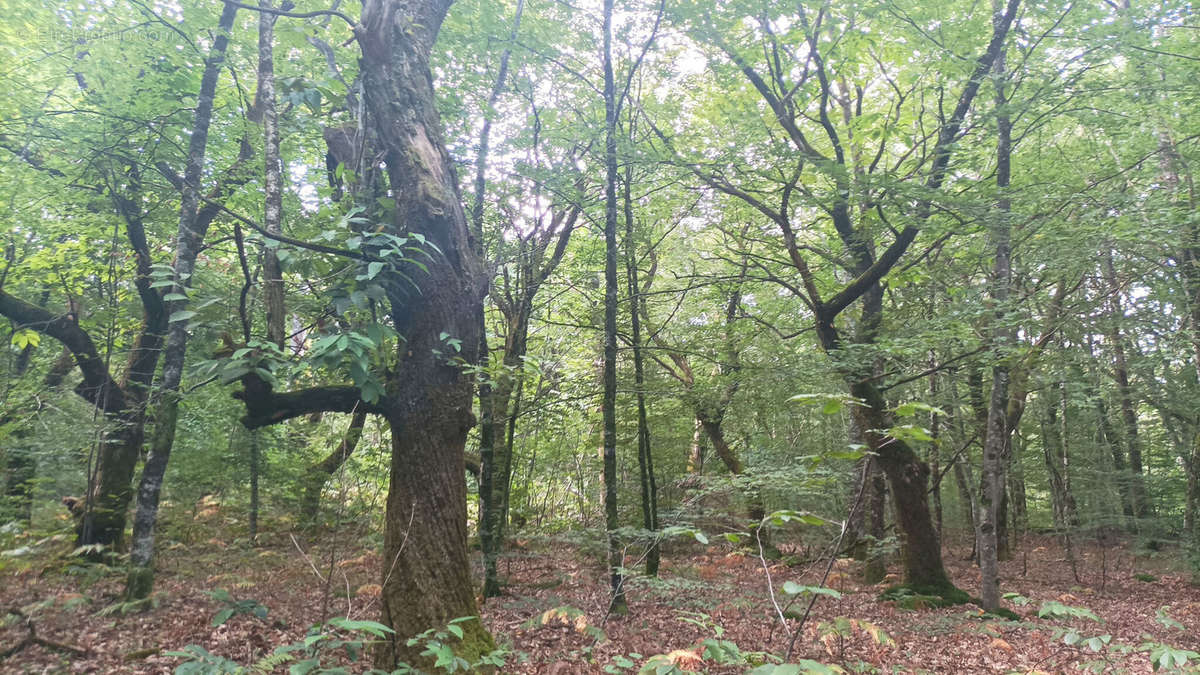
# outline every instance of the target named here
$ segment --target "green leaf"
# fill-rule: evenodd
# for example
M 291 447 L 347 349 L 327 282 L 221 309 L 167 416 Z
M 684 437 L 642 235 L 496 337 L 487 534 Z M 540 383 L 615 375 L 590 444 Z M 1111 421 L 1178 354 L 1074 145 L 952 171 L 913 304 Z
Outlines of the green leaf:
M 842 597 L 841 593 L 833 589 L 825 587 L 804 585 L 799 584 L 793 581 L 786 581 L 782 587 L 784 593 L 790 595 L 808 594 L 815 595 L 822 595 L 837 599 Z
M 217 612 L 213 617 L 211 625 L 215 627 L 220 626 L 227 622 L 234 614 L 236 610 L 227 607 Z
M 173 312 L 168 321 L 170 323 L 189 320 L 197 315 L 197 311 L 185 310 Z
M 41 338 L 41 334 L 31 329 L 23 329 L 14 333 L 11 340 L 12 345 L 18 349 L 24 349 L 27 347 L 35 348 L 39 346 Z

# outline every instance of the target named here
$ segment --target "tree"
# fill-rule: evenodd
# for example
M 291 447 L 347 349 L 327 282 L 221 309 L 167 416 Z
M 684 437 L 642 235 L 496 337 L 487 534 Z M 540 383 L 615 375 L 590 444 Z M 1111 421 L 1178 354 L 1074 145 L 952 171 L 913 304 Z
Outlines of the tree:
M 826 6 L 811 18 L 802 4 L 787 19 L 762 14 L 745 18 L 738 8 L 714 17 L 684 18 L 680 21 L 698 43 L 714 46 L 755 91 L 788 145 L 767 145 L 786 169 L 726 171 L 710 160 L 680 154 L 677 141 L 659 132 L 671 155 L 711 189 L 743 201 L 763 215 L 777 231 L 798 285 L 774 272 L 774 279 L 802 300 L 812 314 L 820 347 L 834 359 L 850 393 L 861 404 L 854 406 L 855 421 L 888 479 L 903 540 L 904 579 L 911 587 L 935 594 L 958 597 L 945 572 L 927 498 L 928 467 L 906 441 L 886 432 L 894 426 L 887 400 L 874 379 L 875 359 L 866 355 L 878 339 L 883 317 L 883 279 L 896 265 L 931 217 L 973 103 L 1005 42 L 1020 3 L 1010 0 L 993 26 L 982 54 L 972 61 L 951 111 L 937 121 L 930 146 L 916 145 L 881 166 L 890 136 L 911 120 L 911 97 L 885 71 L 870 83 L 879 101 L 865 100 L 866 86 L 850 83 L 863 58 L 839 46 L 862 35 L 855 15 L 831 17 Z M 828 218 L 842 251 L 818 251 L 797 231 L 794 198 L 806 202 L 813 217 Z M 874 153 L 864 143 L 867 113 L 887 123 L 875 137 L 881 139 Z M 861 301 L 861 312 L 848 341 L 837 320 L 852 304 Z M 812 250 L 839 265 L 841 276 L 819 273 L 808 261 Z M 907 173 L 897 170 L 924 148 L 929 149 Z M 889 243 L 875 241 L 880 226 L 894 235 Z M 757 184 L 736 176 L 770 176 Z M 902 227 L 890 223 L 902 213 L 908 214 Z M 881 175 L 876 183 L 864 182 L 878 170 Z M 781 24 L 790 26 L 786 33 L 777 32 Z
M 376 665 L 387 668 L 398 662 L 419 663 L 425 658 L 405 641 L 423 630 L 478 613 L 468 567 L 464 450 L 466 435 L 471 426 L 472 379 L 466 369 L 477 361 L 480 333 L 478 314 L 486 280 L 461 202 L 456 175 L 442 138 L 429 66 L 430 53 L 450 3 L 445 0 L 403 3 L 392 0 L 367 0 L 352 31 L 361 51 L 360 75 L 369 128 L 386 170 L 387 186 L 396 206 L 378 226 L 380 233 L 425 244 L 432 252 L 422 260 L 382 258 L 377 249 L 364 252 L 384 282 L 391 326 L 400 337 L 380 392 L 366 392 L 358 386 L 330 385 L 283 393 L 253 373 L 243 377 L 244 423 L 250 430 L 316 411 L 349 412 L 360 410 L 383 416 L 391 429 L 391 466 L 381 575 L 383 622 L 396 631 L 376 654 Z M 463 625 L 462 651 L 468 658 L 491 650 L 492 640 L 479 621 Z

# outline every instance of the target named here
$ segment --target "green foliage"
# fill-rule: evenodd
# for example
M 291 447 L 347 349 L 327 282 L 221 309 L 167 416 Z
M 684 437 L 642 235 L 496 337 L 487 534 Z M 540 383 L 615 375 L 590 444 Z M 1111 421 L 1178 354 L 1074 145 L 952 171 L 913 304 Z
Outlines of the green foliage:
M 343 667 L 325 665 L 328 660 L 341 652 L 354 664 L 361 659 L 368 644 L 385 638 L 394 632 L 388 627 L 375 621 L 338 618 L 330 619 L 324 626 L 314 626 L 302 641 L 278 647 L 249 666 L 212 654 L 200 646 L 190 645 L 179 651 L 170 651 L 163 654 L 186 660 L 175 668 L 176 675 L 245 675 L 271 672 L 289 662 L 288 675 L 348 675 L 351 671 Z M 464 638 L 462 624 L 479 620 L 475 617 L 461 617 L 438 629 L 432 629 L 407 640 L 408 646 L 424 646 L 422 653 L 433 661 L 433 673 L 477 672 L 483 668 L 502 668 L 509 654 L 508 650 L 496 649 L 471 662 L 456 655 L 452 642 Z M 397 668 L 389 673 L 372 669 L 361 671 L 382 675 L 413 675 L 428 672 L 406 664 L 399 664 Z
M 1153 670 L 1157 671 L 1161 669 L 1182 669 L 1189 665 L 1200 661 L 1200 653 L 1185 649 L 1178 649 L 1162 643 L 1147 642 L 1140 645 L 1139 650 L 1147 653 Z
M 1087 619 L 1096 622 L 1103 622 L 1094 612 L 1085 607 L 1069 606 L 1057 601 L 1049 601 L 1042 604 L 1037 613 L 1038 618 L 1065 619 Z
M 232 618 L 239 615 L 250 615 L 260 620 L 266 620 L 269 610 L 254 599 L 236 599 L 225 589 L 219 588 L 206 593 L 224 606 L 215 613 L 211 622 L 212 627 L 221 626 Z
M 834 599 L 838 599 L 842 597 L 840 592 L 829 588 L 816 586 L 802 585 L 790 580 L 783 583 L 782 590 L 787 595 L 808 597 L 818 595 L 826 596 Z

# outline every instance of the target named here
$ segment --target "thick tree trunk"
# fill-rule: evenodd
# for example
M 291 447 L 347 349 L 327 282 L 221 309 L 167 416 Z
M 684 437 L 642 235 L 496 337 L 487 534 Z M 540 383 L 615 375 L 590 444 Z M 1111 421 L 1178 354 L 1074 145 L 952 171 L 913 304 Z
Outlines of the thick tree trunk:
M 98 442 L 95 471 L 90 482 L 92 487 L 79 528 L 77 541 L 79 546 L 100 545 L 119 551 L 124 550 L 124 533 L 129 505 L 133 496 L 132 481 L 141 449 L 143 436 L 143 425 L 130 421 L 109 422 L 119 427 L 103 431 Z
M 877 453 L 877 460 L 888 480 L 898 529 L 902 537 L 902 561 L 905 583 L 918 592 L 942 596 L 961 595 L 949 580 L 942 561 L 940 544 L 930 511 L 927 495 L 929 468 L 906 443 L 883 432 L 894 424 L 882 393 L 870 381 L 860 380 L 851 384 L 850 393 L 864 403 L 853 408 L 870 450 Z
M 464 450 L 467 433 L 474 422 L 471 412 L 473 382 L 461 366 L 476 364 L 481 338 L 479 312 L 487 281 L 462 206 L 453 165 L 442 139 L 428 59 L 449 4 L 448 0 L 403 3 L 392 0 L 366 0 L 356 33 L 363 54 L 360 64 L 364 96 L 387 169 L 390 192 L 397 205 L 387 231 L 399 235 L 418 233 L 438 248 L 423 270 L 407 263 L 396 273 L 385 271 L 394 329 L 403 336 L 394 372 L 388 377 L 384 410 L 392 432 L 391 480 L 387 502 L 382 575 L 383 621 L 396 631 L 376 653 L 376 667 L 391 669 L 400 661 L 419 666 L 430 665 L 420 646 L 408 647 L 407 639 L 456 618 L 479 615 L 468 565 Z M 468 661 L 491 649 L 494 642 L 477 620 L 463 625 L 464 639 L 456 648 Z M 461 341 L 460 361 L 443 355 L 445 334 Z

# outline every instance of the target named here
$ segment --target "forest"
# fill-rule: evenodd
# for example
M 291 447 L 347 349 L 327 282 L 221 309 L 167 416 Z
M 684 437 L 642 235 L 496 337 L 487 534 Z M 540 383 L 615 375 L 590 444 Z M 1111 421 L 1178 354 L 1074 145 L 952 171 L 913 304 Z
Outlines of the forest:
M 0 485 L 0 671 L 18 673 L 894 673 L 1198 672 L 1200 663 L 1200 200 L 1191 166 L 1200 159 L 1200 27 L 1191 0 L 246 0 L 0 0 L 0 247 Z

